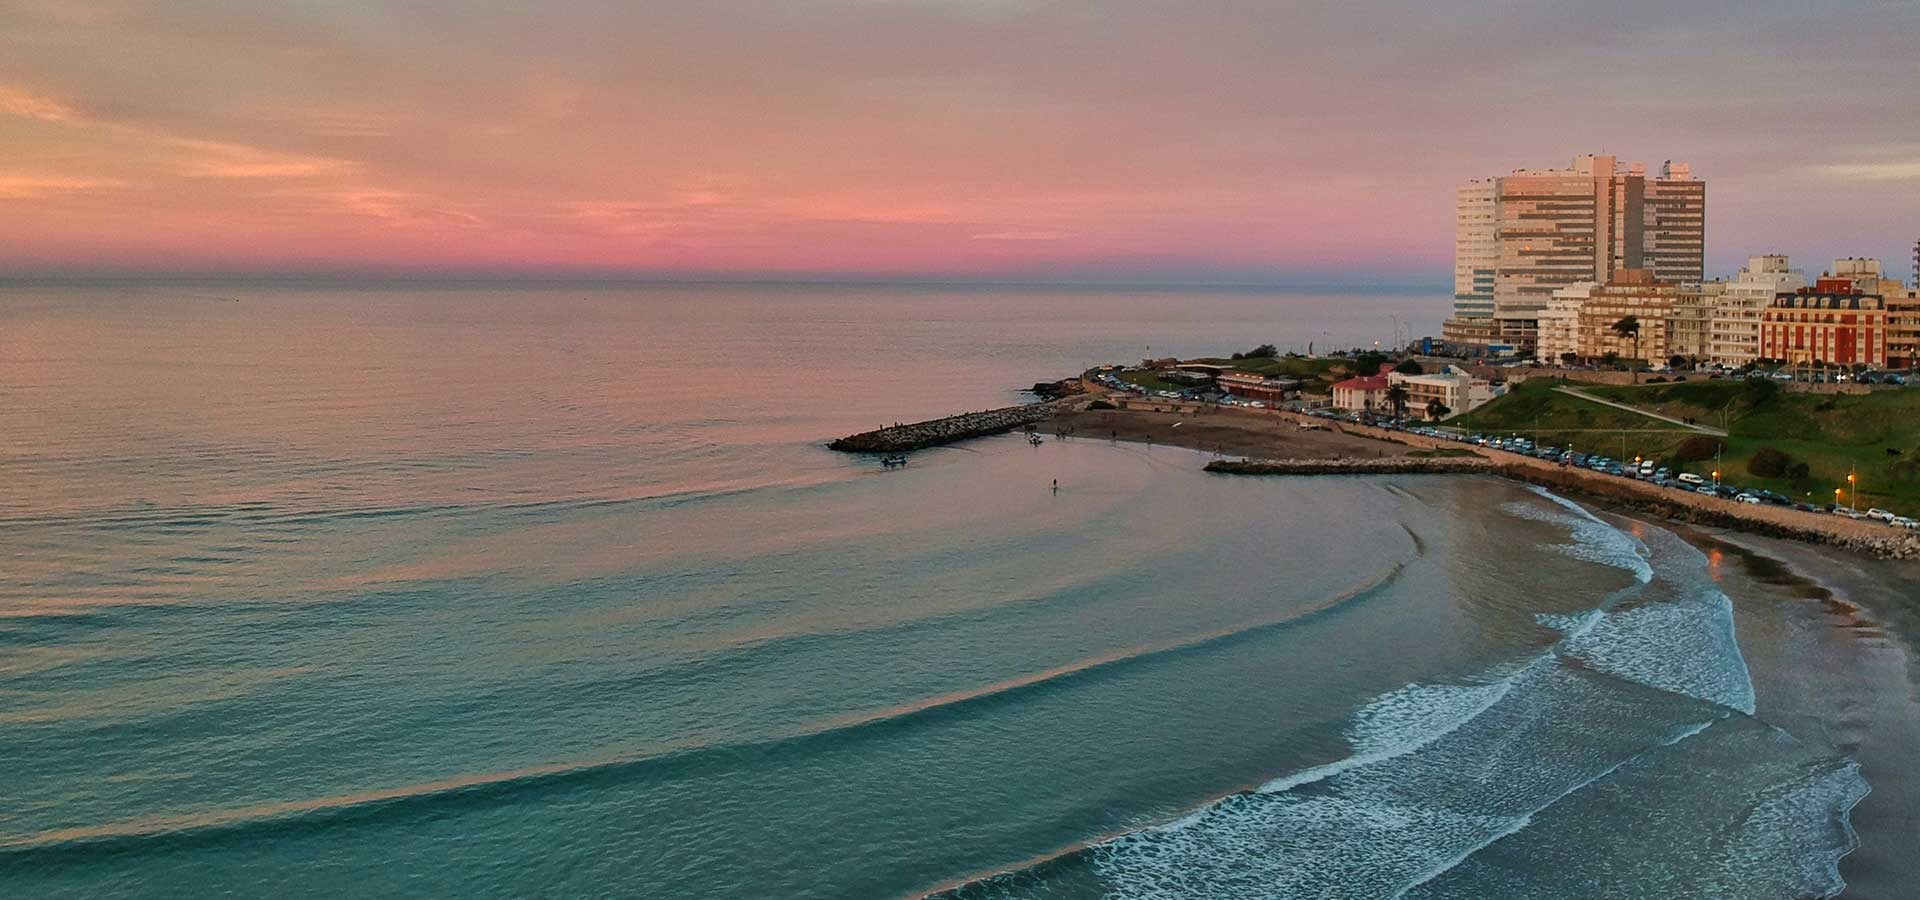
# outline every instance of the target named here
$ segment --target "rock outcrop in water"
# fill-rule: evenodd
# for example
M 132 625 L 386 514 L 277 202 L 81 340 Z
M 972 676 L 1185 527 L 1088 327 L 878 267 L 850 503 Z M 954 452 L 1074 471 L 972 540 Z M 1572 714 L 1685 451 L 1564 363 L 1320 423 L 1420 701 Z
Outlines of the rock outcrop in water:
M 967 413 L 928 421 L 890 426 L 837 439 L 828 445 L 830 449 L 848 452 L 881 453 L 905 452 L 982 436 L 998 434 L 1046 421 L 1070 405 L 1073 400 L 1055 400 L 1045 402 Z

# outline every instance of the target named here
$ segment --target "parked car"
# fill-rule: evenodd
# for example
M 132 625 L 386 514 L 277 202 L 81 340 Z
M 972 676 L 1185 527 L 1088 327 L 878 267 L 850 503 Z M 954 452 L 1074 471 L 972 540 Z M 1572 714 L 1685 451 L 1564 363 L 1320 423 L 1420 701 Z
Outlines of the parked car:
M 1878 508 L 1872 508 L 1866 513 L 1866 517 L 1884 522 L 1890 522 L 1896 516 L 1892 512 Z
M 1751 493 L 1740 493 L 1734 498 L 1739 502 L 1754 505 L 1758 505 L 1762 502 L 1759 497 Z
M 1703 477 L 1697 474 L 1689 472 L 1683 472 L 1676 476 L 1679 481 L 1692 485 L 1702 485 L 1706 482 Z
M 1716 491 L 1710 486 L 1701 486 L 1694 489 L 1697 494 L 1712 496 L 1716 494 Z

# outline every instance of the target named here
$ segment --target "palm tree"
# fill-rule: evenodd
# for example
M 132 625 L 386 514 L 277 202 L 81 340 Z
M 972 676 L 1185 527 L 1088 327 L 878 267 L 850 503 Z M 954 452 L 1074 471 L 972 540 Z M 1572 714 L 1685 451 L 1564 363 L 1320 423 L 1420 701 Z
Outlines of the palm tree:
M 1629 315 L 1612 324 L 1611 329 L 1616 335 L 1622 338 L 1632 338 L 1634 345 L 1634 360 L 1640 360 L 1640 337 L 1641 329 L 1640 322 L 1636 316 Z M 1633 380 L 1637 385 L 1637 369 L 1633 369 L 1630 362 L 1630 369 L 1633 373 Z
M 1429 419 L 1437 421 L 1449 414 L 1451 410 L 1437 398 L 1430 401 L 1426 408 L 1426 412 Z
M 1386 392 L 1386 399 L 1395 412 L 1396 417 L 1401 418 L 1405 417 L 1409 399 L 1409 393 L 1403 384 L 1392 384 Z

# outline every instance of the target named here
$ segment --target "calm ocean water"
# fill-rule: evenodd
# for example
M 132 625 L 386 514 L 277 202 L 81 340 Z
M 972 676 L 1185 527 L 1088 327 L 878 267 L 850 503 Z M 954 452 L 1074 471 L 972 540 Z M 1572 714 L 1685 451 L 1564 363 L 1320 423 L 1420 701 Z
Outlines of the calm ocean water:
M 1784 897 L 1832 894 L 1867 778 L 1829 733 L 1771 716 L 1743 651 L 1739 611 L 1711 557 L 1663 529 L 1612 520 L 1502 481 L 1446 477 L 1232 480 L 1203 475 L 1197 453 L 1094 442 L 990 439 L 918 454 L 903 472 L 822 449 L 827 438 L 889 422 L 1013 402 L 1013 388 L 1103 362 L 1273 344 L 1357 345 L 1389 336 L 1391 315 L 1432 332 L 1445 302 L 1428 295 L 833 287 L 316 289 L 230 285 L 6 289 L 0 302 L 0 886 L 7 897 L 891 897 L 946 890 L 959 897 Z

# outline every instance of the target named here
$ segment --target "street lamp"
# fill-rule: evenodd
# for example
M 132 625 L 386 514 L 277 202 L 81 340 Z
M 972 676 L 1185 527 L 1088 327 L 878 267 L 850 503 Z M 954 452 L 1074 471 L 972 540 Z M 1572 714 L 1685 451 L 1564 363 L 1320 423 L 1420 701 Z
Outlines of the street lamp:
M 1721 472 L 1717 467 L 1711 474 L 1717 487 L 1720 482 Z
M 1843 488 L 1836 487 L 1834 490 L 1835 500 L 1834 506 L 1837 510 L 1841 502 L 1841 496 L 1843 492 Z
M 1855 472 L 1850 471 L 1847 477 L 1848 484 L 1851 491 L 1851 496 L 1849 502 L 1849 509 L 1857 512 L 1857 478 Z

